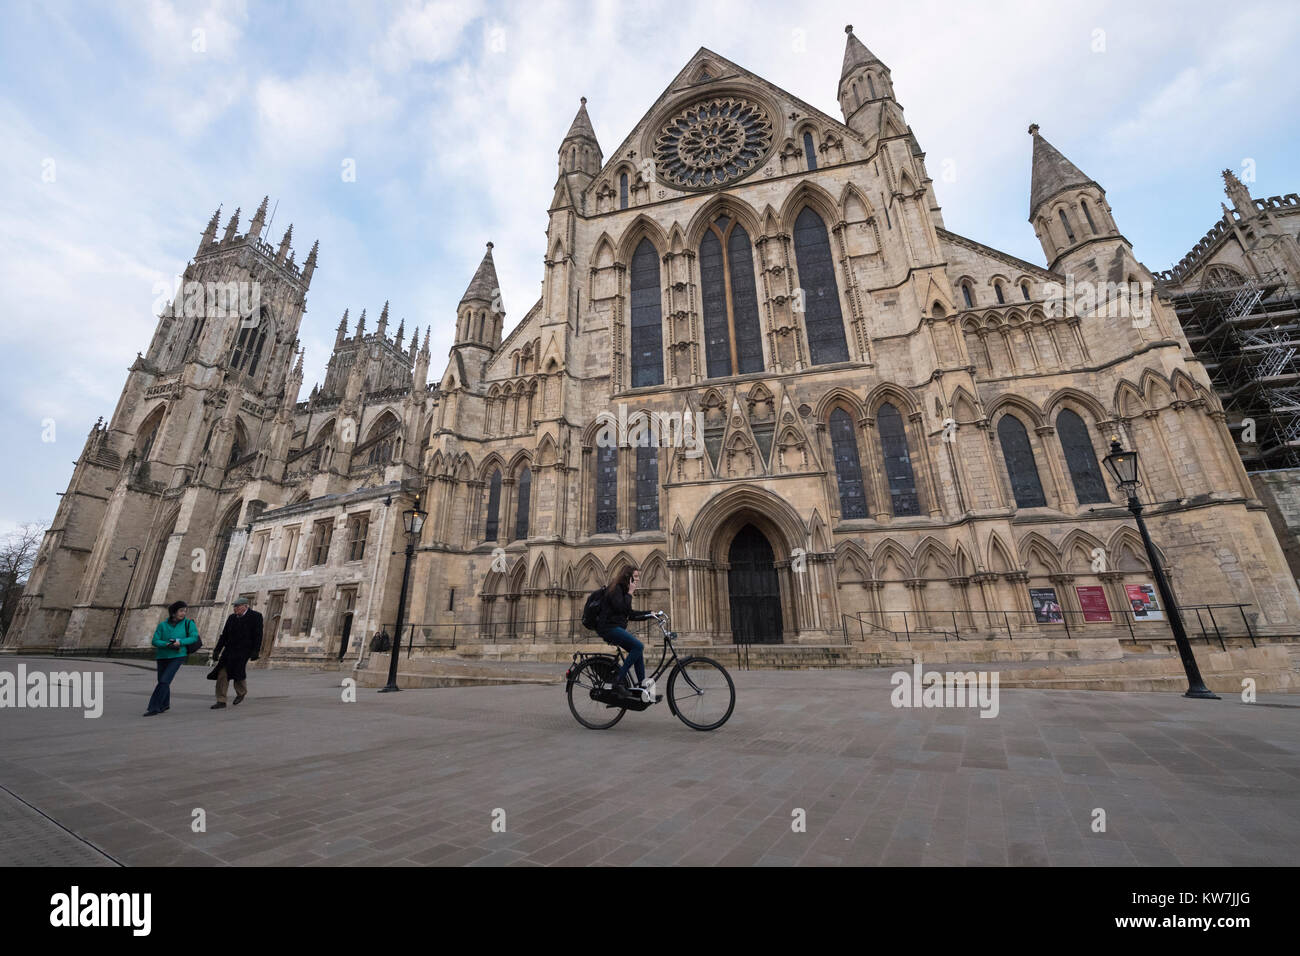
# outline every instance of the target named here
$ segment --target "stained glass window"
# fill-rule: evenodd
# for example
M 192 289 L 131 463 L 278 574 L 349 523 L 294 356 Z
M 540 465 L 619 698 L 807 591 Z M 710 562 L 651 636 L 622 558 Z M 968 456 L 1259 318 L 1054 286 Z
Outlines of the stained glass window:
M 701 242 L 699 259 L 701 272 L 706 368 L 707 377 L 713 378 L 763 370 L 763 359 L 757 295 L 750 239 L 743 227 L 726 216 L 719 216 L 710 226 Z
M 619 192 L 620 209 L 627 209 L 629 202 L 629 182 L 627 173 L 620 174 L 620 194 Z
M 649 386 L 663 384 L 662 346 L 662 320 L 659 257 L 654 245 L 647 239 L 642 239 L 633 256 L 630 275 L 631 349 L 631 387 Z
M 596 453 L 595 499 L 595 533 L 612 533 L 617 531 L 617 484 L 618 448 L 614 445 L 598 446 Z
M 659 526 L 658 493 L 659 489 L 658 450 L 655 445 L 643 445 L 637 447 L 636 476 L 637 531 L 657 530 Z
M 816 154 L 814 146 L 813 138 L 810 132 L 803 133 L 803 141 L 808 169 L 811 170 L 817 170 L 817 165 Z
M 853 422 L 850 415 L 843 409 L 836 409 L 830 414 L 829 427 L 838 485 L 841 515 L 844 519 L 863 518 L 868 516 L 864 486 Z
M 526 539 L 529 535 L 531 484 L 531 470 L 526 466 L 520 475 L 517 484 L 517 494 L 515 539 Z
M 1109 497 L 1085 423 L 1076 413 L 1069 409 L 1063 409 L 1057 416 L 1056 424 L 1058 434 L 1078 501 L 1082 504 L 1109 502 Z
M 1025 426 L 1014 416 L 1006 415 L 1000 421 L 997 429 L 1004 459 L 1017 507 L 1024 508 L 1045 506 L 1046 502 L 1037 469 L 1032 448 Z
M 920 514 L 920 510 L 905 428 L 901 414 L 894 405 L 886 403 L 877 411 L 877 425 L 894 516 L 915 516 Z
M 847 361 L 849 356 L 840 306 L 832 256 L 827 230 L 820 216 L 810 208 L 805 207 L 795 220 L 794 243 L 800 286 L 803 292 L 805 322 L 809 343 L 811 362 L 816 365 Z
M 501 493 L 501 474 L 499 470 L 494 470 L 489 483 L 489 492 L 484 541 L 494 541 L 498 539 L 500 503 Z

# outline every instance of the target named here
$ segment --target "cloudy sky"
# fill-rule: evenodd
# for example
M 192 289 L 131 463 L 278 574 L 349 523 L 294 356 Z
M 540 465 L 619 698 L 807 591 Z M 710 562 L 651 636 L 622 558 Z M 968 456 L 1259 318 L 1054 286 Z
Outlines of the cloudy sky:
M 302 335 L 308 371 L 304 394 L 322 373 L 340 314 L 392 302 L 392 319 L 433 326 L 436 378 L 450 342 L 456 304 L 491 239 L 510 327 L 538 297 L 557 147 L 583 95 L 602 147 L 613 150 L 696 49 L 704 45 L 840 119 L 835 96 L 847 24 L 891 69 L 896 92 L 927 157 L 949 228 L 1038 263 L 1043 255 L 1027 221 L 1030 122 L 1105 189 L 1121 228 L 1149 267 L 1168 268 L 1219 216 L 1221 168 L 1254 168 L 1256 196 L 1300 191 L 1295 60 L 1300 23 L 1290 2 L 1083 2 L 741 3 L 579 2 L 283 3 L 140 0 L 116 3 L 5 0 L 0 41 L 0 274 L 5 313 L 0 325 L 0 437 L 6 450 L 0 532 L 23 520 L 49 521 L 92 423 L 113 413 L 130 362 L 151 340 L 156 287 L 180 275 L 214 209 L 242 207 L 244 223 L 265 193 L 278 205 L 268 237 L 276 243 L 291 222 L 300 263 L 314 238 L 322 244 Z M 340 175 L 348 159 L 356 165 L 354 183 Z

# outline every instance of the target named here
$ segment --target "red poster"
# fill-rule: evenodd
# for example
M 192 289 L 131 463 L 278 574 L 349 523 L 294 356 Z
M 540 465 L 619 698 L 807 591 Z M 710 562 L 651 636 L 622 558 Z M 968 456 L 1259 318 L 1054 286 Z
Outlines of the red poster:
M 1100 586 L 1080 586 L 1075 588 L 1083 614 L 1084 622 L 1112 622 L 1112 617 L 1106 597 L 1104 588 Z

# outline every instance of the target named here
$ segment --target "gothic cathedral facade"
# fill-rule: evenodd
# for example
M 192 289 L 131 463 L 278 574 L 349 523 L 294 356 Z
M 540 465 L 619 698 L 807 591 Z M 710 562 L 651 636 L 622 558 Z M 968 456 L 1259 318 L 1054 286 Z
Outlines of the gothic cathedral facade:
M 299 402 L 303 363 L 296 339 L 318 250 L 296 266 L 287 234 L 278 249 L 263 241 L 265 202 L 243 235 L 235 213 L 220 240 L 215 215 L 184 278 L 200 283 L 259 283 L 260 308 L 217 321 L 166 308 L 149 349 L 136 360 L 112 420 L 93 428 L 29 582 L 9 643 L 31 648 L 142 646 L 170 600 L 186 599 L 209 634 L 241 593 L 264 612 L 274 659 L 339 659 L 394 623 L 403 579 L 403 512 L 418 504 L 429 516 L 416 543 L 403 615 L 419 649 L 476 641 L 538 643 L 573 641 L 584 597 L 621 565 L 641 568 L 644 606 L 666 608 L 688 642 L 776 641 L 821 644 L 904 630 L 1043 632 L 1058 609 L 1074 627 L 1108 637 L 1131 623 L 1151 570 L 1124 500 L 1101 472 L 1111 435 L 1140 453 L 1143 503 L 1177 591 L 1187 603 L 1244 605 L 1259 632 L 1284 632 L 1300 619 L 1300 594 L 1236 451 L 1219 402 L 1166 300 L 1155 296 L 1143 317 L 1077 306 L 1059 291 L 1086 282 L 1137 288 L 1153 280 L 1120 231 L 1104 192 L 1033 128 L 1029 218 L 1046 253 L 1043 267 L 946 230 L 920 142 L 906 122 L 887 67 L 849 29 L 835 118 L 703 48 L 606 159 L 583 104 L 560 146 L 540 298 L 508 333 L 490 245 L 455 313 L 455 340 L 442 378 L 429 381 L 429 338 L 390 336 L 387 304 L 373 333 L 343 315 L 325 381 Z

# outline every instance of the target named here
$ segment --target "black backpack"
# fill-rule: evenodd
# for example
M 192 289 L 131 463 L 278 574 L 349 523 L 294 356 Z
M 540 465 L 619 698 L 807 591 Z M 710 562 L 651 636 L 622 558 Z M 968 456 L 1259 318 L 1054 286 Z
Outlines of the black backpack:
M 605 594 L 605 588 L 601 587 L 590 594 L 584 606 L 581 619 L 582 626 L 589 630 L 596 631 L 601 607 Z

